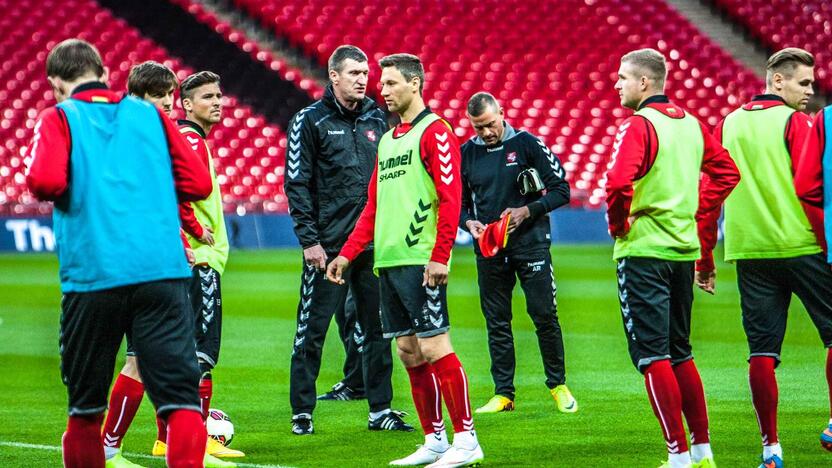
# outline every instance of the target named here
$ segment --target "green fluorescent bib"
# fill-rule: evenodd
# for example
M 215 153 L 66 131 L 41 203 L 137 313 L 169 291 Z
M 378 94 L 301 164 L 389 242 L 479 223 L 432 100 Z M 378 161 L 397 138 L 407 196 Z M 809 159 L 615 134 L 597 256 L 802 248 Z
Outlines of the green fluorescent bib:
M 426 265 L 429 261 L 437 236 L 438 200 L 434 182 L 426 170 L 421 159 L 420 144 L 422 136 L 429 125 L 440 118 L 434 114 L 429 114 L 421 120 L 403 136 L 394 139 L 394 130 L 387 131 L 380 140 L 377 179 L 377 205 L 374 240 L 374 269 L 407 265 Z
M 725 201 L 725 260 L 768 258 L 788 258 L 821 252 L 806 216 L 799 202 L 794 185 L 791 159 L 784 138 L 785 128 L 794 110 L 786 106 L 775 106 L 767 109 L 747 111 L 741 108 L 733 112 L 726 118 L 723 129 L 723 146 L 729 151 L 741 174 L 741 181 Z
M 196 264 L 205 263 L 222 275 L 228 256 L 229 246 L 224 219 L 220 189 L 217 179 L 210 150 L 208 148 L 209 168 L 213 187 L 210 196 L 204 200 L 191 202 L 197 220 L 204 226 L 209 226 L 213 231 L 214 245 L 210 246 L 202 243 L 197 239 L 186 233 L 187 238 L 195 254 L 195 260 Z M 185 127 L 179 130 L 184 134 L 192 133 L 202 140 L 200 135 L 193 129 Z
M 681 119 L 673 119 L 654 109 L 644 108 L 635 113 L 646 118 L 655 128 L 658 139 L 658 152 L 653 165 L 645 176 L 634 182 L 634 192 L 630 210 L 631 215 L 637 217 L 626 236 L 616 239 L 613 256 L 616 260 L 627 256 L 656 258 L 665 260 L 682 261 L 697 260 L 701 254 L 695 215 L 698 208 L 699 175 L 703 157 L 704 141 L 698 121 L 688 113 Z

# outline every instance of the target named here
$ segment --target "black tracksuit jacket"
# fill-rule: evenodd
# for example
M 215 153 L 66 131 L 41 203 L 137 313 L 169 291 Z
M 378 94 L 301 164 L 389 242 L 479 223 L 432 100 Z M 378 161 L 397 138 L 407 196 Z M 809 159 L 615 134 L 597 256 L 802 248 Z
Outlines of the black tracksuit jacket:
M 565 172 L 557 156 L 539 139 L 526 131 L 516 131 L 506 121 L 502 142 L 492 147 L 487 147 L 480 137 L 473 138 L 461 146 L 463 191 L 460 227 L 467 231 L 466 220 L 477 220 L 486 225 L 498 220 L 505 208 L 515 208 L 528 205 L 531 215 L 511 234 L 504 252 L 508 254 L 538 249 L 548 249 L 551 242 L 549 212 L 570 202 L 570 187 L 565 178 Z M 531 167 L 537 169 L 546 189 L 544 194 L 540 193 L 521 195 L 517 179 L 520 172 Z M 476 242 L 474 246 L 477 256 L 482 255 Z
M 332 87 L 328 86 L 322 99 L 298 112 L 290 121 L 284 177 L 284 187 L 296 235 L 303 249 L 319 243 L 330 257 L 338 253 L 352 230 L 367 201 L 367 188 L 376 163 L 378 143 L 388 128 L 385 114 L 372 99 L 366 98 L 355 112 L 346 109 L 336 100 Z

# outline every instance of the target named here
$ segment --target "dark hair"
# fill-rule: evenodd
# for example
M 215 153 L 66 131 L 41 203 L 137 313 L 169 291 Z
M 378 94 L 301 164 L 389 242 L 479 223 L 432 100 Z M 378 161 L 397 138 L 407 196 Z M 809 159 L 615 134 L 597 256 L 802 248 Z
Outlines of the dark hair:
M 663 89 L 667 73 L 666 59 L 662 53 L 652 48 L 645 48 L 629 52 L 621 57 L 621 63 L 630 63 L 639 69 L 648 78 L 656 82 L 656 88 Z
M 191 75 L 184 79 L 180 85 L 180 97 L 182 100 L 187 99 L 193 99 L 193 90 L 204 85 L 214 83 L 218 85 L 220 84 L 220 76 L 210 71 L 201 71 Z
M 104 68 L 100 54 L 93 45 L 80 39 L 72 39 L 63 40 L 49 52 L 46 62 L 47 77 L 57 77 L 70 82 L 88 73 L 93 73 L 99 77 L 104 76 Z
M 411 54 L 403 53 L 399 53 L 383 57 L 379 62 L 380 68 L 394 67 L 402 74 L 406 81 L 410 82 L 415 77 L 419 77 L 419 92 L 422 93 L 425 79 L 424 69 L 419 57 Z
M 490 108 L 495 110 L 499 110 L 499 104 L 494 96 L 487 92 L 476 92 L 469 100 L 467 106 L 467 114 L 472 117 L 477 117 L 483 114 L 486 110 Z
M 163 64 L 153 61 L 147 61 L 133 67 L 129 73 L 127 86 L 129 94 L 142 98 L 146 95 L 156 96 L 165 95 L 170 89 L 175 89 L 178 84 L 176 76 L 172 70 Z
M 767 72 L 766 83 L 771 85 L 771 79 L 775 73 L 779 73 L 785 76 L 790 77 L 798 65 L 804 65 L 812 68 L 815 64 L 814 56 L 809 52 L 803 49 L 791 47 L 785 48 L 776 52 L 768 59 L 766 68 Z
M 328 70 L 333 70 L 339 73 L 343 70 L 346 59 L 352 59 L 360 63 L 367 62 L 368 60 L 367 55 L 358 47 L 351 45 L 341 45 L 332 53 L 328 61 Z

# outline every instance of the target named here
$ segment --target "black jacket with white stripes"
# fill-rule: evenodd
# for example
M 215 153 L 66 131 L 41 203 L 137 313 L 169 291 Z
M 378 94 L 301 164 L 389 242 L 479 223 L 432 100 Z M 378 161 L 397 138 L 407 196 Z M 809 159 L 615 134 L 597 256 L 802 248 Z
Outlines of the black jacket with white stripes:
M 385 114 L 372 99 L 366 97 L 356 111 L 347 110 L 338 102 L 330 85 L 321 99 L 297 113 L 290 121 L 284 177 L 284 187 L 296 235 L 303 249 L 320 243 L 328 254 L 337 254 L 353 228 L 367 201 L 367 188 L 377 160 L 377 148 L 381 137 L 388 129 Z
M 461 146 L 463 191 L 460 227 L 467 231 L 466 220 L 477 220 L 484 224 L 495 222 L 506 208 L 529 207 L 530 217 L 525 221 L 510 236 L 505 250 L 506 254 L 540 248 L 548 248 L 551 242 L 549 212 L 569 202 L 570 188 L 559 159 L 540 139 L 525 131 L 517 131 L 506 122 L 502 140 L 498 145 L 488 147 L 480 137 L 473 138 Z M 545 186 L 545 192 L 522 195 L 517 180 L 519 173 L 528 168 L 536 168 Z M 479 246 L 475 243 L 475 251 L 480 255 Z

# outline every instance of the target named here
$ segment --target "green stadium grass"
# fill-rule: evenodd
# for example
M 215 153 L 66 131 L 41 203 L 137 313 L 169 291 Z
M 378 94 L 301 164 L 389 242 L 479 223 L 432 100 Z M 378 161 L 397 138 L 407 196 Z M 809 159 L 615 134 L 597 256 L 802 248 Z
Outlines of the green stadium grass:
M 559 314 L 565 340 L 568 383 L 579 402 L 580 411 L 573 415 L 558 414 L 545 386 L 535 335 L 518 288 L 514 302 L 514 331 L 517 350 L 516 412 L 476 417 L 476 426 L 489 466 L 656 467 L 666 456 L 660 430 L 651 412 L 640 375 L 630 366 L 616 296 L 615 270 L 609 246 L 555 246 L 553 254 L 558 285 Z M 411 452 L 422 440 L 422 434 L 368 432 L 366 402 L 323 402 L 315 412 L 316 435 L 301 438 L 290 434 L 288 394 L 289 362 L 294 331 L 301 261 L 299 250 L 234 252 L 223 280 L 224 331 L 221 361 L 214 375 L 214 406 L 229 413 L 238 431 L 232 446 L 246 452 L 245 463 L 302 467 L 378 467 Z M 52 255 L 1 255 L 0 260 L 0 443 L 2 466 L 60 466 L 60 452 L 10 446 L 10 442 L 58 446 L 65 426 L 65 390 L 60 381 L 57 350 L 60 295 L 57 278 L 57 262 Z M 696 292 L 692 341 L 708 397 L 713 447 L 721 467 L 750 467 L 759 464 L 760 439 L 748 391 L 745 341 L 741 326 L 734 267 L 720 263 L 716 297 Z M 828 405 L 823 366 L 825 353 L 803 308 L 795 300 L 778 375 L 780 386 L 780 434 L 787 464 L 795 466 L 832 466 L 832 455 L 821 450 L 817 436 L 827 421 Z M 469 375 L 472 406 L 480 406 L 492 395 L 484 320 L 480 312 L 474 258 L 469 248 L 457 248 L 449 288 L 453 343 Z M 125 452 L 148 454 L 156 432 L 151 404 L 146 398 L 124 442 Z M 327 340 L 318 388 L 321 392 L 339 380 L 344 351 L 332 326 Z M 409 421 L 418 428 L 405 371 L 397 364 L 394 372 L 395 408 L 410 412 Z M 148 466 L 164 466 L 163 459 L 134 459 Z

